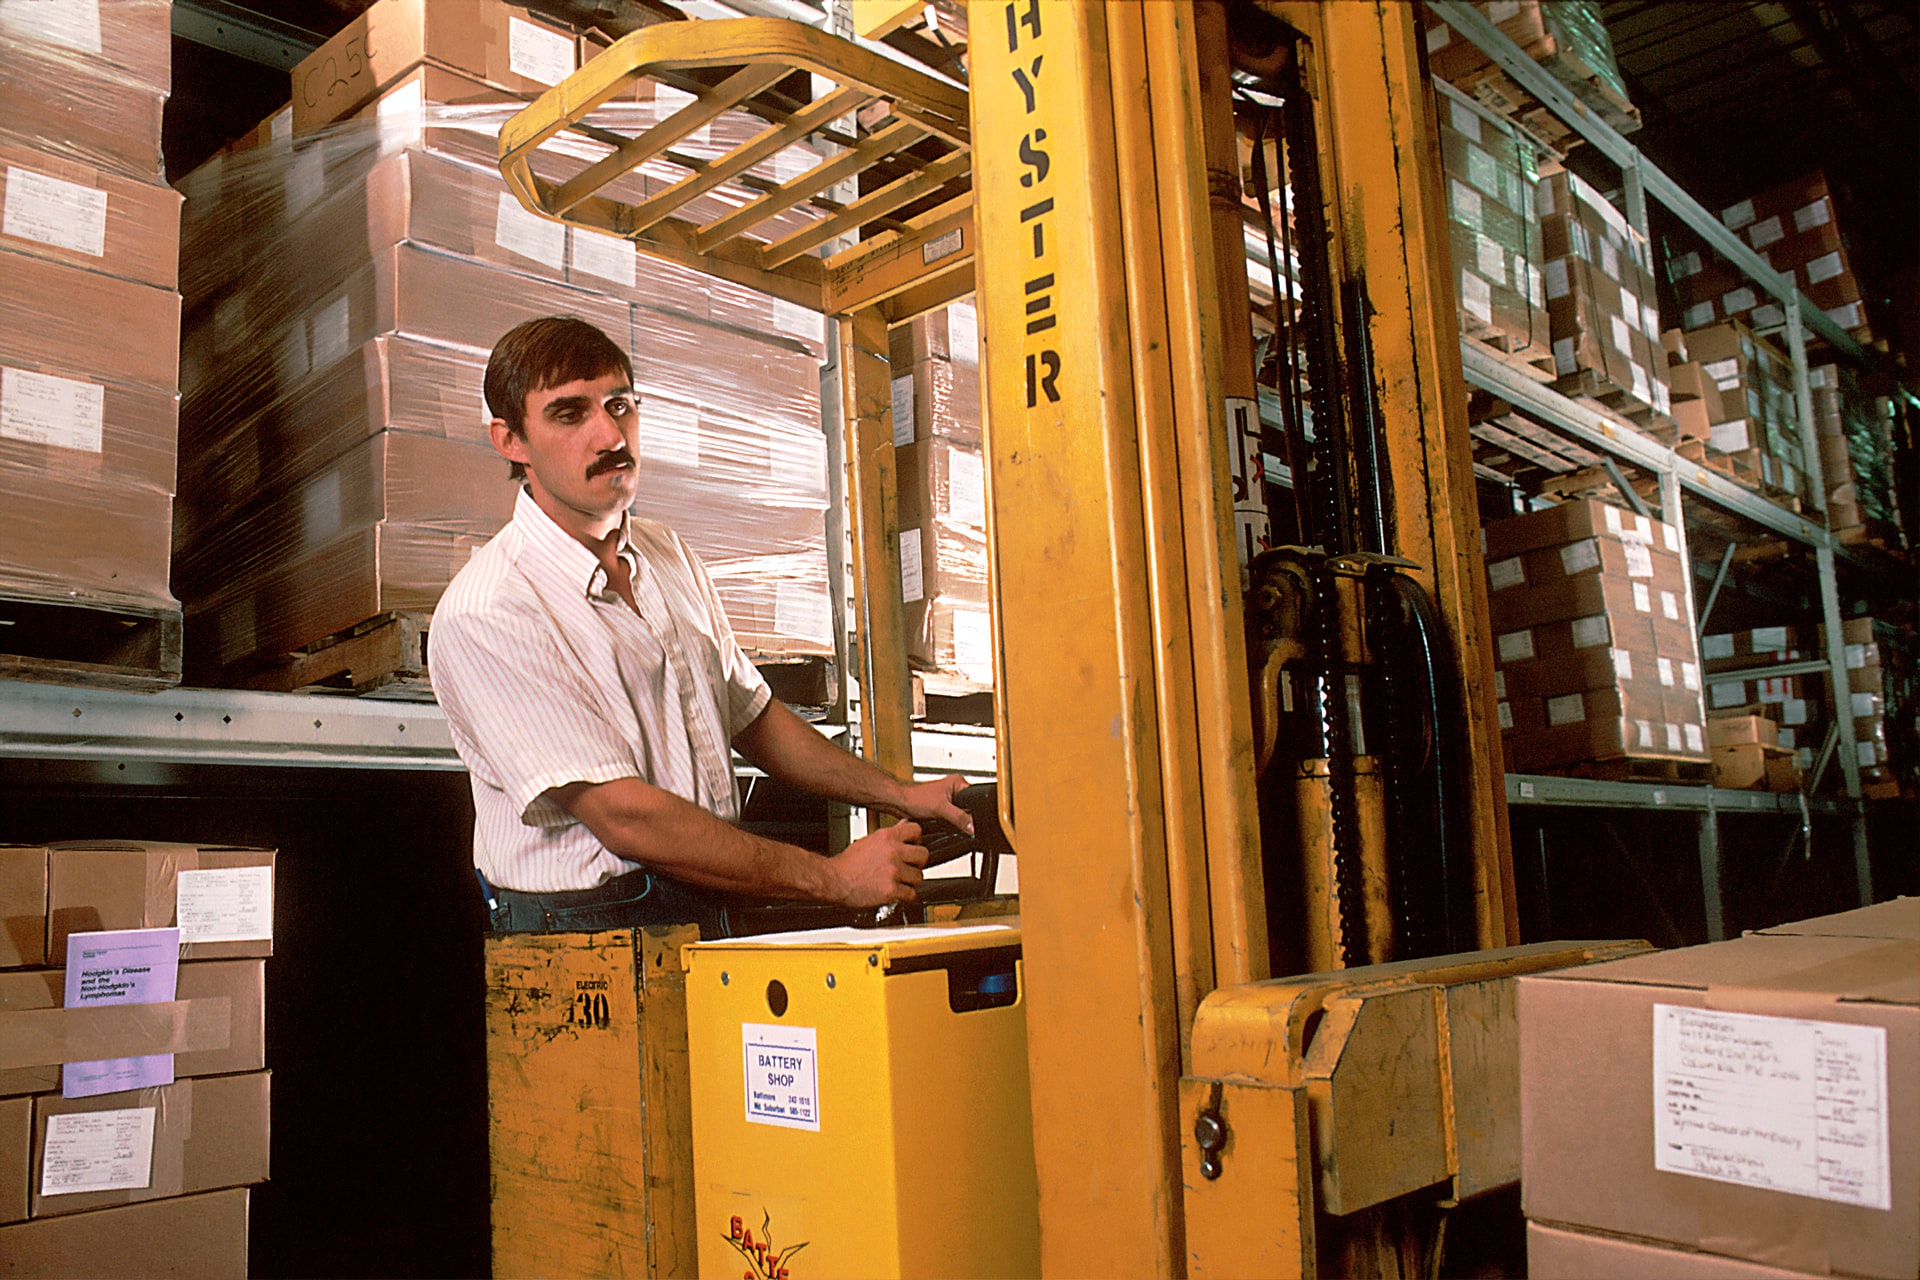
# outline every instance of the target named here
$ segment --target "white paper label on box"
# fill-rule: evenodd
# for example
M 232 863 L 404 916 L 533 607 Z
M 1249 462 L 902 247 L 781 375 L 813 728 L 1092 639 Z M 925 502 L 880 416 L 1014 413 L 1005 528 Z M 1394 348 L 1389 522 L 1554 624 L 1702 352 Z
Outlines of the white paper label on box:
M 1430 54 L 1448 45 L 1451 41 L 1451 30 L 1443 23 L 1439 23 L 1427 30 L 1425 34 L 1425 42 L 1427 50 Z
M 1667 621 L 1680 621 L 1680 614 L 1677 593 L 1665 590 L 1661 590 L 1660 595 L 1661 614 Z
M 1536 656 L 1531 630 L 1521 630 L 1502 634 L 1497 638 L 1497 646 L 1500 662 L 1513 662 L 1529 660 Z
M 974 528 L 985 528 L 984 466 L 980 454 L 957 448 L 949 453 L 948 472 L 949 513 L 956 522 Z
M 1654 748 L 1655 742 L 1652 721 L 1642 719 L 1634 721 L 1638 737 L 1638 746 L 1642 748 Z
M 893 442 L 898 447 L 911 446 L 915 437 L 915 401 L 913 376 L 909 374 L 891 380 L 891 409 Z
M 1863 313 L 1863 304 L 1857 301 L 1843 306 L 1830 309 L 1825 312 L 1828 318 L 1841 327 L 1849 329 L 1858 327 L 1862 323 Z
M 1805 699 L 1788 698 L 1780 701 L 1782 724 L 1797 726 L 1808 724 L 1808 704 Z
M 900 530 L 899 537 L 902 598 L 903 603 L 911 603 L 924 599 L 924 584 L 921 529 L 916 528 Z
M 1633 676 L 1633 668 L 1631 651 L 1623 648 L 1611 648 L 1609 652 L 1616 678 L 1622 680 L 1631 680 Z
M 1723 310 L 1730 316 L 1750 310 L 1757 304 L 1758 298 L 1751 288 L 1743 287 L 1725 294 L 1722 299 Z
M 1718 389 L 1727 390 L 1738 386 L 1740 379 L 1740 367 L 1737 358 L 1729 358 L 1705 364 L 1701 367 L 1706 376 L 1714 380 Z
M 1752 224 L 1747 230 L 1747 238 L 1754 249 L 1762 250 L 1784 238 L 1785 233 L 1780 218 L 1775 215 Z
M 1881 695 L 1871 692 L 1853 692 L 1850 699 L 1852 717 L 1857 718 L 1865 718 L 1880 715 L 1882 708 L 1880 704 Z
M 418 141 L 421 137 L 425 115 L 424 90 L 421 81 L 417 79 L 393 90 L 379 100 L 375 109 L 380 148 L 383 153 L 389 153 Z
M 556 85 L 575 71 L 575 45 L 573 39 L 567 35 L 528 21 L 509 17 L 509 70 L 514 74 L 550 86 Z
M 1712 448 L 1723 453 L 1743 452 L 1751 446 L 1747 419 L 1737 419 L 1729 422 L 1714 424 L 1710 427 L 1709 443 Z
M 1641 308 L 1642 325 L 1643 331 L 1651 342 L 1658 344 L 1661 340 L 1660 322 L 1657 309 L 1651 305 L 1642 303 Z
M 1738 230 L 1752 222 L 1754 218 L 1754 208 L 1751 200 L 1744 200 L 1723 210 L 1721 214 L 1721 220 L 1729 229 Z
M 1569 338 L 1562 338 L 1554 341 L 1552 345 L 1555 361 L 1556 373 L 1561 375 L 1570 374 L 1577 368 L 1573 340 Z
M 1561 548 L 1560 558 L 1565 576 L 1574 576 L 1600 565 L 1601 557 L 1597 540 L 1588 538 Z
M 97 55 L 103 51 L 99 0 L 0 0 L 0 28 L 16 35 L 59 45 L 81 52 Z
M 630 241 L 583 227 L 575 229 L 572 239 L 573 251 L 573 266 L 575 270 L 626 288 L 634 288 L 637 278 L 638 247 Z
M 1751 321 L 1756 329 L 1768 329 L 1785 323 L 1785 311 L 1777 304 L 1769 303 L 1755 308 L 1751 316 Z
M 1543 278 L 1540 270 L 1531 263 L 1525 263 L 1527 279 L 1527 296 L 1531 305 L 1537 308 L 1546 306 L 1546 297 L 1543 287 Z
M 1628 575 L 1634 578 L 1650 578 L 1653 572 L 1650 548 L 1647 543 L 1634 539 L 1623 539 L 1622 544 Z M 1644 611 L 1651 612 L 1650 604 Z
M 566 229 L 564 224 L 548 220 L 525 209 L 511 193 L 502 192 L 498 195 L 495 234 L 496 244 L 500 247 L 543 264 L 556 271 L 561 270 L 565 261 Z
M 1686 750 L 1697 753 L 1705 750 L 1704 736 L 1700 726 L 1690 722 L 1682 725 L 1686 746 Z
M 1546 264 L 1544 279 L 1547 299 L 1556 300 L 1567 296 L 1570 291 L 1567 260 L 1563 258 L 1556 258 Z
M 1788 628 L 1782 626 L 1754 628 L 1749 632 L 1751 652 L 1758 653 L 1779 651 L 1789 648 Z
M 1461 269 L 1461 307 L 1468 313 L 1484 323 L 1492 323 L 1491 289 L 1487 281 L 1469 270 Z
M 1861 669 L 1869 664 L 1868 653 L 1870 649 L 1874 651 L 1874 660 L 1877 661 L 1877 645 L 1869 644 L 1846 644 L 1844 648 L 1845 665 L 1849 669 Z
M 702 455 L 702 437 L 697 414 L 691 407 L 654 397 L 641 397 L 635 405 L 637 439 L 643 465 L 647 462 L 666 462 L 692 470 L 700 467 Z
M 1631 586 L 1633 604 L 1636 611 L 1643 613 L 1652 613 L 1651 591 L 1648 584 L 1643 582 L 1633 582 Z
M 7 168 L 4 213 L 0 217 L 0 233 L 96 257 L 104 255 L 108 193 L 101 189 L 48 176 L 11 165 Z
M 1677 282 L 1699 273 L 1704 268 L 1699 252 L 1689 252 L 1669 260 L 1668 271 L 1670 281 Z
M 8 367 L 0 370 L 0 437 L 99 454 L 103 449 L 104 389 L 98 384 Z
M 1618 535 L 1622 534 L 1624 529 L 1622 521 L 1623 512 L 1618 508 L 1607 504 L 1603 509 L 1603 519 L 1604 525 L 1608 532 Z
M 1494 690 L 1497 698 L 1505 698 L 1507 694 L 1504 671 L 1496 669 L 1494 676 Z
M 1711 323 L 1715 315 L 1714 304 L 1711 300 L 1689 306 L 1683 313 L 1682 322 L 1683 328 L 1690 329 L 1702 327 Z
M 1675 683 L 1675 676 L 1671 659 L 1664 657 L 1658 657 L 1656 661 L 1659 683 L 1664 687 L 1673 687 Z
M 1885 1210 L 1891 1209 L 1886 1029 L 1881 1027 L 1654 1004 L 1653 1009 L 1653 1091 L 1655 1168 L 1661 1171 Z
M 1668 383 L 1657 381 L 1652 384 L 1652 407 L 1657 411 L 1663 414 L 1670 414 L 1672 410 L 1672 401 Z
M 1496 200 L 1500 198 L 1500 186 L 1499 169 L 1492 157 L 1478 146 L 1468 144 L 1465 149 L 1467 165 L 1467 176 L 1469 184 L 1485 195 Z
M 1651 386 L 1646 369 L 1636 361 L 1629 361 L 1631 376 L 1631 394 L 1643 404 L 1651 404 L 1653 399 Z
M 1745 681 L 1723 681 L 1711 684 L 1709 688 L 1709 705 L 1716 709 L 1746 705 L 1748 701 Z
M 1488 20 L 1497 24 L 1517 16 L 1520 10 L 1519 0 L 1490 0 L 1486 7 L 1486 12 Z
M 311 322 L 312 368 L 324 369 L 349 355 L 351 335 L 350 298 L 344 293 L 316 311 Z
M 1828 223 L 1831 219 L 1831 210 L 1828 198 L 1824 196 L 1795 210 L 1793 217 L 1796 231 L 1803 233 Z
M 1476 233 L 1476 258 L 1479 271 L 1493 283 L 1505 287 L 1508 282 L 1506 253 L 1498 243 L 1482 233 Z
M 176 908 L 181 943 L 270 940 L 273 936 L 273 867 L 266 866 L 182 870 L 177 875 Z
M 1871 768 L 1876 766 L 1879 760 L 1878 746 L 1873 740 L 1857 741 L 1855 747 L 1857 764 L 1862 768 Z
M 831 603 L 826 593 L 797 582 L 779 581 L 775 586 L 774 629 L 783 637 L 825 644 L 833 642 Z
M 979 337 L 977 312 L 974 303 L 962 301 L 953 304 L 947 309 L 950 359 L 956 364 L 977 367 L 979 358 Z
M 1845 270 L 1838 250 L 1814 259 L 1806 264 L 1806 277 L 1809 284 L 1819 283 L 1837 277 Z
M 992 635 L 988 612 L 977 608 L 962 607 L 956 609 L 952 615 L 955 665 L 965 674 L 983 680 L 992 679 Z
M 317 148 L 309 148 L 295 159 L 287 168 L 283 180 L 286 211 L 290 217 L 299 215 L 319 200 L 326 192 L 324 154 Z
M 1697 693 L 1701 690 L 1700 671 L 1698 664 L 1682 661 L 1680 665 L 1681 682 L 1683 687 L 1688 691 Z
M 1795 747 L 1795 730 L 1783 727 L 1776 730 L 1778 745 L 1784 748 L 1791 749 Z
M 1608 615 L 1600 614 L 1572 621 L 1570 625 L 1571 642 L 1576 649 L 1609 646 L 1614 639 Z
M 1503 730 L 1511 730 L 1514 724 L 1511 705 L 1503 700 L 1497 703 L 1497 716 L 1499 727 Z
M 337 469 L 322 474 L 299 490 L 300 536 L 304 544 L 315 545 L 330 538 L 340 529 L 343 514 L 342 477 Z
M 817 1132 L 821 1131 L 816 1033 L 812 1027 L 742 1023 L 746 1121 Z
M 1632 290 L 1623 284 L 1620 288 L 1620 310 L 1628 325 L 1634 329 L 1639 329 L 1642 324 L 1640 304 Z
M 1662 536 L 1662 540 L 1666 550 L 1674 554 L 1680 554 L 1680 541 L 1677 529 L 1671 524 L 1662 522 L 1660 526 Z
M 283 108 L 268 120 L 269 139 L 272 144 L 286 143 L 292 137 L 292 109 L 290 105 Z
M 153 1142 L 157 1107 L 139 1107 L 111 1110 L 57 1114 L 48 1116 L 39 1193 L 44 1197 L 95 1191 L 144 1189 L 150 1185 Z
M 1620 264 L 1618 252 L 1613 245 L 1603 239 L 1600 243 L 1600 257 L 1599 264 L 1602 271 L 1609 279 L 1617 281 L 1620 275 Z
M 1632 347 L 1630 331 L 1626 323 L 1620 316 L 1608 316 L 1611 342 L 1622 354 L 1630 355 Z
M 1487 568 L 1490 590 L 1497 591 L 1525 584 L 1526 580 L 1523 558 L 1519 557 L 1512 557 L 1507 559 L 1489 564 Z
M 1675 722 L 1664 723 L 1666 750 L 1678 752 L 1684 749 L 1684 737 L 1679 724 Z
M 1455 220 L 1477 231 L 1482 227 L 1482 201 L 1479 193 L 1455 177 L 1449 181 L 1452 214 Z
M 1550 698 L 1546 701 L 1546 714 L 1550 727 L 1583 722 L 1585 718 L 1584 696 L 1581 692 Z
M 1467 136 L 1471 141 L 1478 143 L 1482 140 L 1481 121 L 1477 113 L 1459 101 L 1449 100 L 1449 122 L 1455 130 Z

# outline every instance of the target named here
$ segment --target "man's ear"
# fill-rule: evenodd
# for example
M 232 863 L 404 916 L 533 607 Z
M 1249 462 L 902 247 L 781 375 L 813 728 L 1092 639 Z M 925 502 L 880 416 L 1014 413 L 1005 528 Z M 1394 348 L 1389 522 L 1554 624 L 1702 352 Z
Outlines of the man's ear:
M 528 462 L 524 438 L 518 433 L 512 431 L 504 419 L 496 417 L 489 421 L 489 433 L 492 444 L 498 454 L 508 461 L 521 464 Z

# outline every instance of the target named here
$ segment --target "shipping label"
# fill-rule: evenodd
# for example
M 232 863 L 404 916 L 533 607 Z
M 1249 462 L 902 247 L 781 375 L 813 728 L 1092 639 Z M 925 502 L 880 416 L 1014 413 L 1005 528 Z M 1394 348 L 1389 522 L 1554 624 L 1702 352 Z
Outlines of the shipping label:
M 750 1122 L 819 1132 L 821 1128 L 816 1036 L 815 1028 L 742 1023 L 745 1092 L 745 1117 Z

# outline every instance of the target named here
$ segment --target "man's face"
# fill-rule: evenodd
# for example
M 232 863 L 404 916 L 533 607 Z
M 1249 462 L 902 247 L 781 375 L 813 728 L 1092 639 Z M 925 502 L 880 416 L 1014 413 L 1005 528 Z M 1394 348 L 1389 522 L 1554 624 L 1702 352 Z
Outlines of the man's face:
M 636 418 L 634 397 L 626 375 L 618 371 L 530 393 L 526 397 L 524 435 L 513 435 L 499 419 L 493 423 L 493 442 L 502 455 L 525 466 L 530 489 L 543 510 L 569 531 L 603 533 L 605 524 L 631 505 L 637 490 Z

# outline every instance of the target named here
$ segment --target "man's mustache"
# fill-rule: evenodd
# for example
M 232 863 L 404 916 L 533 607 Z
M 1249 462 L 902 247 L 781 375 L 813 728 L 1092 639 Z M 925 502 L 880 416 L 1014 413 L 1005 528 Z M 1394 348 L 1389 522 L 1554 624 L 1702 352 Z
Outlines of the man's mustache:
M 623 448 L 602 454 L 589 466 L 586 476 L 589 480 L 601 474 L 633 465 L 634 461 L 633 454 L 628 450 Z

